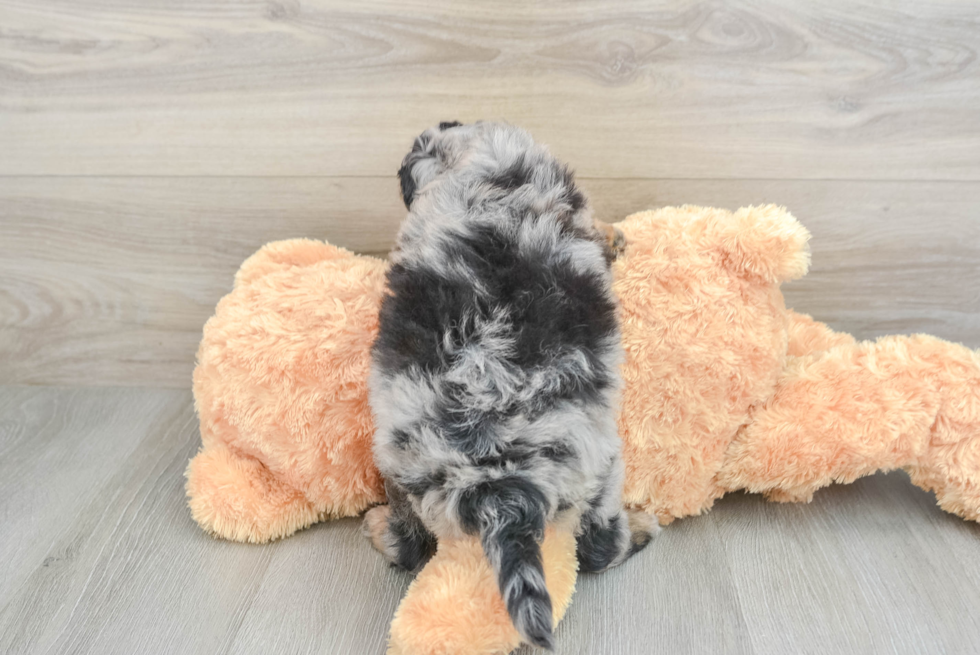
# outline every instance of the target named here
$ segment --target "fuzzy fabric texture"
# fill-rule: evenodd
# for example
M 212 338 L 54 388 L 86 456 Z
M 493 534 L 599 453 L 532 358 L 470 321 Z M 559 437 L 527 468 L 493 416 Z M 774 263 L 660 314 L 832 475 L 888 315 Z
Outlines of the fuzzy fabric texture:
M 193 379 L 195 402 L 201 423 L 202 451 L 189 463 L 187 489 L 192 516 L 208 533 L 237 541 L 263 542 L 287 536 L 325 518 L 353 516 L 384 500 L 383 483 L 372 461 L 371 442 L 373 431 L 366 385 L 384 278 L 384 263 L 376 258 L 358 257 L 342 249 L 307 239 L 270 243 L 247 260 L 236 276 L 234 290 L 220 301 L 215 314 L 205 326 Z
M 916 485 L 934 491 L 942 508 L 969 519 L 980 520 L 980 352 L 921 334 L 860 343 L 784 306 L 779 284 L 806 274 L 808 232 L 786 210 L 770 206 L 728 211 L 687 206 L 634 214 L 620 223 L 629 245 L 614 267 L 615 287 L 621 306 L 625 385 L 619 422 L 626 466 L 625 502 L 655 514 L 662 523 L 705 511 L 724 493 L 745 488 L 775 501 L 809 501 L 817 488 L 884 470 L 905 468 Z M 267 542 L 329 517 L 352 516 L 384 500 L 383 486 L 371 459 L 372 420 L 367 404 L 367 375 L 384 279 L 384 262 L 310 240 L 271 243 L 247 261 L 204 331 L 193 382 L 204 447 L 189 465 L 187 489 L 193 517 L 210 534 L 240 541 Z M 404 655 L 508 653 L 517 643 L 489 568 L 477 542 L 445 542 L 412 584 L 392 624 L 390 652 Z M 574 538 L 552 525 L 543 546 L 547 583 L 559 619 L 571 597 L 576 573 Z
M 392 622 L 388 655 L 416 655 L 425 653 L 505 655 L 521 645 L 521 637 L 512 624 L 496 582 L 496 578 L 477 536 L 440 543 L 436 554 L 412 583 Z M 553 622 L 557 624 L 570 604 L 576 580 L 575 536 L 567 526 L 548 526 L 541 549 L 546 583 L 552 600 Z
M 807 231 L 781 208 L 769 207 L 743 209 L 733 214 L 723 210 L 688 207 L 635 214 L 618 225 L 628 240 L 625 256 L 614 264 L 614 288 L 622 307 L 622 330 L 626 359 L 623 367 L 624 391 L 619 424 L 627 470 L 624 497 L 626 504 L 646 508 L 665 524 L 678 517 L 701 513 L 727 490 L 715 480 L 728 448 L 752 407 L 761 403 L 772 394 L 787 346 L 787 314 L 779 288 L 781 282 L 804 275 L 808 267 Z

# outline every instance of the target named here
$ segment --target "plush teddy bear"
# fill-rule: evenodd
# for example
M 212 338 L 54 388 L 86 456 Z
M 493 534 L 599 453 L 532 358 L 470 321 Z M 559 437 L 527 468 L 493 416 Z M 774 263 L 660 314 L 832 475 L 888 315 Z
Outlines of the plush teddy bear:
M 775 501 L 809 501 L 815 490 L 834 482 L 846 483 L 879 470 L 905 468 L 916 485 L 935 491 L 940 507 L 974 521 L 980 517 L 980 352 L 924 335 L 860 342 L 785 308 L 779 284 L 806 274 L 808 233 L 788 212 L 773 206 L 728 211 L 687 206 L 634 214 L 619 224 L 627 240 L 626 252 L 613 264 L 626 354 L 620 425 L 626 465 L 625 503 L 654 513 L 662 523 L 703 512 L 729 490 L 760 492 Z M 270 243 L 244 263 L 230 292 L 205 327 L 193 383 L 204 446 L 187 468 L 187 490 L 193 518 L 209 533 L 238 541 L 267 542 L 328 518 L 355 515 L 384 500 L 383 486 L 371 459 L 372 425 L 365 384 L 384 280 L 384 262 L 307 239 Z M 389 653 L 505 653 L 520 645 L 477 539 L 444 543 L 412 584 L 392 623 Z M 561 526 L 549 526 L 542 548 L 546 575 L 557 622 L 570 601 L 576 576 L 575 535 Z

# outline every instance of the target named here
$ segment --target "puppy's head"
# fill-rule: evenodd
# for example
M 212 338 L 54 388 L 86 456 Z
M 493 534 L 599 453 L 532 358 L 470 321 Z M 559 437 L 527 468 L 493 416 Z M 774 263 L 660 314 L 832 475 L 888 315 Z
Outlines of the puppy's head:
M 435 127 L 428 129 L 416 138 L 411 150 L 404 158 L 398 173 L 400 179 L 402 195 L 406 207 L 410 209 L 413 201 L 420 189 L 433 180 L 439 175 L 452 167 L 466 147 L 471 135 L 469 127 L 455 121 L 441 123 Z

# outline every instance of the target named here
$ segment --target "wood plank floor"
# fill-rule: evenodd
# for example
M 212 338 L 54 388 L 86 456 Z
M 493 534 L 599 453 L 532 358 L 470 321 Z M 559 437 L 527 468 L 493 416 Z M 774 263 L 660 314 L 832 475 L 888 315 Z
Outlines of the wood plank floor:
M 506 118 L 527 127 L 586 176 L 628 178 L 929 179 L 977 180 L 980 23 L 974 3 L 954 0 L 813 2 L 610 1 L 461 3 L 450 0 L 285 0 L 228 2 L 224 0 L 0 0 L 0 11 L 10 35 L 0 42 L 4 119 L 0 124 L 0 175 L 388 175 L 421 127 L 449 119 Z
M 189 391 L 148 389 L 84 389 L 0 386 L 0 653 L 187 653 L 383 654 L 387 625 L 410 580 L 407 574 L 388 568 L 360 534 L 357 520 L 324 523 L 277 543 L 257 547 L 207 538 L 191 520 L 185 506 L 182 472 L 199 439 Z M 810 505 L 774 505 L 752 495 L 730 495 L 704 516 L 675 522 L 642 554 L 611 573 L 581 576 L 573 604 L 557 632 L 557 652 L 566 655 L 681 653 L 780 655 L 787 653 L 971 653 L 980 648 L 980 526 L 939 511 L 932 496 L 912 486 L 902 472 L 819 491 Z

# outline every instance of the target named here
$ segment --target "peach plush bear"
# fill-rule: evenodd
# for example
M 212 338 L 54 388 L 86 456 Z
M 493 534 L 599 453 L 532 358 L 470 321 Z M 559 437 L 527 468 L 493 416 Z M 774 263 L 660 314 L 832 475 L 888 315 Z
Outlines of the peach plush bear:
M 626 354 L 620 425 L 627 471 L 624 502 L 655 514 L 663 524 L 708 510 L 716 499 L 734 489 L 760 492 L 773 501 L 808 501 L 818 488 L 884 470 L 904 468 L 918 486 L 934 491 L 941 508 L 972 520 L 980 519 L 980 352 L 924 335 L 860 342 L 785 308 L 779 284 L 803 276 L 808 268 L 807 232 L 787 211 L 771 206 L 728 211 L 687 206 L 634 214 L 619 224 L 629 244 L 614 266 Z M 204 446 L 187 468 L 187 490 L 193 517 L 209 533 L 238 541 L 267 542 L 328 518 L 355 515 L 384 500 L 383 485 L 370 459 L 372 424 L 367 402 L 366 378 L 384 280 L 384 262 L 311 240 L 270 243 L 243 264 L 233 288 L 205 327 L 193 383 Z M 477 540 L 440 543 L 437 552 L 413 583 L 392 622 L 389 654 L 507 653 L 519 644 Z M 567 526 L 549 526 L 542 549 L 557 622 L 570 601 L 576 577 L 575 537 Z

